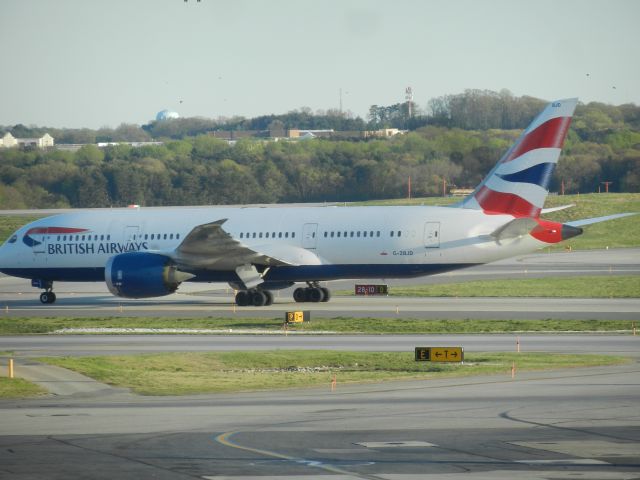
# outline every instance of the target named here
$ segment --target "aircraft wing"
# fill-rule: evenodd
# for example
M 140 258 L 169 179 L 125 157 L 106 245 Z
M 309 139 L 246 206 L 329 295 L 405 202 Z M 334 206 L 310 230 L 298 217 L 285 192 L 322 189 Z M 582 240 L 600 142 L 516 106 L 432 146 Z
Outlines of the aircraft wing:
M 214 222 L 197 226 L 187 235 L 171 256 L 182 269 L 201 268 L 216 270 L 233 270 L 243 265 L 281 266 L 288 265 L 317 265 L 322 263 L 314 253 L 302 248 L 288 245 L 280 245 L 276 242 L 262 245 L 249 247 L 231 236 L 221 227 L 228 219 L 222 219 Z

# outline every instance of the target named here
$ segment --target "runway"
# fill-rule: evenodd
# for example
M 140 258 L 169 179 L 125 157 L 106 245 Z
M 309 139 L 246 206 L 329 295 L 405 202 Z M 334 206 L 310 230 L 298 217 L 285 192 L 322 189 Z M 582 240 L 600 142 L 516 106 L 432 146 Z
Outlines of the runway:
M 39 291 L 31 287 L 29 281 L 2 276 L 0 280 L 0 303 L 4 316 L 14 317 L 37 316 L 67 316 L 74 317 L 97 316 L 193 317 L 224 316 L 281 318 L 285 311 L 302 308 L 311 311 L 313 316 L 328 317 L 349 316 L 362 317 L 455 318 L 536 319 L 552 318 L 561 319 L 604 319 L 637 320 L 640 309 L 640 298 L 626 299 L 482 298 L 427 298 L 334 296 L 330 302 L 318 304 L 298 304 L 292 301 L 291 289 L 276 292 L 275 304 L 269 307 L 234 307 L 232 290 L 225 285 L 195 284 L 184 283 L 178 293 L 165 297 L 149 299 L 131 300 L 113 297 L 103 283 L 56 283 L 55 288 L 59 301 L 54 305 L 41 305 L 37 299 Z M 583 275 L 640 275 L 640 249 L 622 249 L 560 253 L 539 253 L 450 273 L 406 280 L 379 280 L 392 286 L 443 283 L 471 280 Z M 354 281 L 335 281 L 328 284 L 333 291 L 353 289 Z

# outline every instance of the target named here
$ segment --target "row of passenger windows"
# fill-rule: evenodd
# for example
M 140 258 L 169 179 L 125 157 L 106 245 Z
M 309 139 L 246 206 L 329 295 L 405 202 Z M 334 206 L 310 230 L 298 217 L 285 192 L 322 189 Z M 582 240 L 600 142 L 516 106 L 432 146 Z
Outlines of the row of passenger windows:
M 102 235 L 60 235 L 57 236 L 57 242 L 64 241 L 103 241 L 107 240 L 108 242 L 111 238 L 111 235 L 106 235 L 102 234 Z
M 296 238 L 295 232 L 250 232 L 244 233 L 246 232 L 241 232 L 239 237 L 242 239 L 257 238 Z
M 161 240 L 159 239 L 167 240 L 180 239 L 180 233 L 168 233 L 170 234 L 164 233 L 166 234 L 151 234 L 137 235 L 133 235 L 133 240 Z
M 378 238 L 382 235 L 380 231 L 333 231 L 329 232 L 325 231 L 323 236 L 326 238 L 348 238 L 354 238 L 352 237 L 361 238 L 359 237 L 367 238 L 367 237 L 371 238 L 375 237 Z M 390 237 L 395 237 L 393 236 L 402 237 L 402 232 L 400 231 L 390 231 Z
M 333 237 L 342 238 L 367 238 L 381 237 L 381 231 L 330 231 L 332 232 L 324 231 L 324 238 L 335 238 Z M 238 235 L 240 239 L 271 238 L 295 238 L 295 232 L 242 232 Z M 402 237 L 402 232 L 400 231 L 390 231 L 390 237 L 395 237 L 393 236 Z M 315 232 L 311 235 L 315 238 Z
M 106 241 L 111 241 L 111 234 L 103 235 L 57 235 L 57 241 Z M 158 234 L 133 235 L 131 240 L 161 240 L 159 239 L 167 240 L 180 239 L 180 233 Z

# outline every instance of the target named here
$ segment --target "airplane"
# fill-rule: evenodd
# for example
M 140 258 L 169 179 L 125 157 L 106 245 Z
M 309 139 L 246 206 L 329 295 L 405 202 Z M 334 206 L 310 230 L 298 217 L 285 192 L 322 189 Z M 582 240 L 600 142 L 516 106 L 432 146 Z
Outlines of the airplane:
M 178 207 L 111 209 L 66 213 L 37 220 L 21 228 L 0 247 L 0 271 L 7 275 L 31 279 L 33 286 L 45 290 L 39 297 L 43 304 L 55 303 L 54 282 L 105 282 L 111 294 L 126 298 L 151 298 L 175 293 L 182 282 L 226 282 L 236 290 L 235 301 L 238 306 L 263 306 L 273 304 L 273 291 L 304 282 L 308 286 L 295 288 L 293 295 L 295 302 L 327 302 L 331 292 L 319 282 L 342 279 L 387 278 L 409 278 L 441 273 L 482 264 L 526 253 L 583 234 L 582 226 L 628 215 L 619 214 L 564 223 L 552 222 L 540 218 L 541 213 L 566 208 L 543 209 L 552 173 L 557 163 L 578 99 L 549 102 L 472 193 L 461 202 L 453 206 L 339 207 L 334 206 L 250 207 Z

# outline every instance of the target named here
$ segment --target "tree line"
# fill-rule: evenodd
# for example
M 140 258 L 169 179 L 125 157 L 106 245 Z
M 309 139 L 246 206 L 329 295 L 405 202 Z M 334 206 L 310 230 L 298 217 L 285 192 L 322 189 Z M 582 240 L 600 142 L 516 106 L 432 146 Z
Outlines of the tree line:
M 164 145 L 135 148 L 124 144 L 102 148 L 87 144 L 77 151 L 0 149 L 0 208 L 104 207 L 137 204 L 149 206 L 201 204 L 226 204 L 325 201 L 351 201 L 406 196 L 409 176 L 414 196 L 441 196 L 443 180 L 448 186 L 475 187 L 545 103 L 528 97 L 517 98 L 503 93 L 469 91 L 459 95 L 431 100 L 429 114 L 417 113 L 416 118 L 429 118 L 428 122 L 393 138 L 355 141 L 317 139 L 294 142 L 243 138 L 233 146 L 209 134 L 212 120 L 200 119 L 178 119 L 183 125 L 190 124 L 190 134 L 152 136 L 151 130 L 124 124 L 116 129 L 84 130 L 65 133 L 76 141 L 79 135 L 93 143 L 102 136 L 104 141 L 164 139 Z M 559 191 L 562 183 L 566 193 L 596 192 L 604 181 L 612 182 L 610 191 L 640 192 L 640 108 L 633 105 L 614 106 L 591 103 L 578 106 L 560 162 L 552 181 L 551 191 Z M 298 111 L 296 120 L 281 116 L 261 117 L 241 128 L 258 129 L 275 121 L 308 122 L 304 129 L 324 124 L 330 116 Z M 39 130 L 18 126 L 10 130 L 15 137 L 37 136 Z M 399 109 L 389 108 L 385 117 L 377 116 L 375 122 L 390 122 Z M 175 120 L 155 123 L 162 125 L 181 124 Z M 58 143 L 62 143 L 56 131 L 49 130 Z M 328 112 L 337 117 L 340 112 Z

